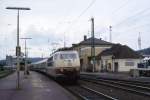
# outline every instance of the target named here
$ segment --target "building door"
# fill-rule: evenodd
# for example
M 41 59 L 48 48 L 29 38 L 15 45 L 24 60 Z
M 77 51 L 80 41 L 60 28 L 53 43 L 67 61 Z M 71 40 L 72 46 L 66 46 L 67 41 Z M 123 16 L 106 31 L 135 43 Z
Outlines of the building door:
M 83 71 L 83 59 L 80 59 L 80 70 Z
M 115 62 L 114 65 L 114 72 L 118 72 L 118 62 Z
M 106 59 L 105 64 L 104 71 L 107 71 L 107 61 Z
M 111 63 L 108 63 L 108 67 L 107 70 L 110 71 L 111 71 Z
M 94 71 L 93 70 L 93 66 L 92 57 L 88 57 L 88 65 L 86 70 L 90 72 Z

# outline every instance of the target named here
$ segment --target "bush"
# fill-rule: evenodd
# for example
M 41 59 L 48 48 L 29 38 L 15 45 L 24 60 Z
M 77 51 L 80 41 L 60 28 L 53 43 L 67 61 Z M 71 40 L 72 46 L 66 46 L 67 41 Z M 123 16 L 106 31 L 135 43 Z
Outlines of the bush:
M 0 70 L 4 70 L 4 66 L 0 66 Z

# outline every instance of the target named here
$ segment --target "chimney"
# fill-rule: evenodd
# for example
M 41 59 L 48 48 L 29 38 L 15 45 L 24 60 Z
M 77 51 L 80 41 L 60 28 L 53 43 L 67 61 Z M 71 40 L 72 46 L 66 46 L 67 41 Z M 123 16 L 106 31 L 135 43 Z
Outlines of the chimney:
M 87 36 L 85 34 L 84 36 L 84 41 L 88 40 L 87 39 Z

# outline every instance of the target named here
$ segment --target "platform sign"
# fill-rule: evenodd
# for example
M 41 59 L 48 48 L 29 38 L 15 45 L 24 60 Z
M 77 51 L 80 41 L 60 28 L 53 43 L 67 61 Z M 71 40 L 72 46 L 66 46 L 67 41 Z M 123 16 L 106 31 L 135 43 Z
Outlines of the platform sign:
M 22 47 L 18 46 L 16 48 L 16 56 L 20 56 L 21 54 L 21 48 Z

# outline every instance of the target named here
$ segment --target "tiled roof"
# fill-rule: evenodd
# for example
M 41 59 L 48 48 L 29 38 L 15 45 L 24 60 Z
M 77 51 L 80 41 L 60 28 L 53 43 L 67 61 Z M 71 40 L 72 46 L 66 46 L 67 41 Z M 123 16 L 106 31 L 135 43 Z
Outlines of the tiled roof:
M 108 42 L 101 39 L 94 38 L 94 44 L 97 45 L 113 45 L 113 43 Z M 73 44 L 74 46 L 81 45 L 91 45 L 92 43 L 92 38 L 87 38 L 89 39 L 84 40 L 77 44 Z
M 110 49 L 107 49 L 100 53 L 97 57 L 97 58 L 101 58 L 99 57 L 104 56 L 113 55 L 114 58 L 117 59 L 134 58 L 134 59 L 138 58 L 141 58 L 142 56 L 130 48 L 128 46 L 119 44 L 117 44 L 113 45 Z

